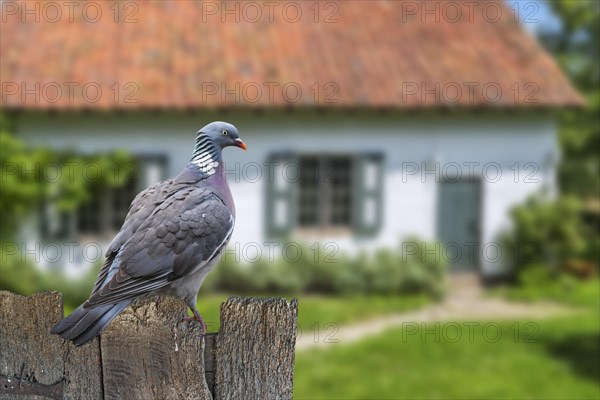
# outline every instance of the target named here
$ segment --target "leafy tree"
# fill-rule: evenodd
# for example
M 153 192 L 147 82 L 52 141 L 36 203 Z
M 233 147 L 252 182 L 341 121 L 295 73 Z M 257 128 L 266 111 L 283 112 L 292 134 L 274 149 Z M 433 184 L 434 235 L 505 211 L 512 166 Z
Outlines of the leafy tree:
M 555 56 L 559 64 L 579 90 L 587 98 L 587 105 L 584 109 L 565 111 L 561 118 L 560 140 L 563 153 L 563 161 L 560 167 L 559 175 L 561 190 L 564 193 L 577 195 L 588 203 L 598 200 L 600 189 L 600 157 L 599 153 L 600 141 L 600 2 L 593 0 L 555 0 L 547 3 L 562 22 L 558 30 L 545 30 L 539 34 L 541 41 Z
M 0 259 L 0 290 L 8 290 L 23 294 L 27 294 L 50 289 L 63 291 L 66 303 L 77 304 L 85 299 L 89 291 L 89 282 L 93 282 L 97 269 L 92 269 L 84 276 L 75 281 L 65 277 L 62 271 L 44 271 L 38 268 L 19 254 L 15 255 L 13 249 L 18 246 L 19 236 L 22 225 L 45 204 L 59 212 L 73 212 L 99 188 L 123 185 L 129 177 L 130 167 L 134 159 L 122 152 L 107 154 L 82 155 L 71 152 L 61 152 L 41 147 L 30 147 L 10 133 L 13 128 L 10 115 L 0 114 Z M 91 180 L 89 172 L 92 168 L 94 172 Z
M 73 211 L 89 198 L 93 189 L 99 187 L 120 186 L 124 184 L 133 168 L 129 168 L 133 160 L 124 151 L 111 154 L 80 155 L 70 151 L 61 152 L 42 147 L 29 147 L 9 132 L 12 128 L 9 116 L 0 114 L 0 165 L 1 169 L 0 212 L 2 219 L 0 226 L 0 241 L 8 241 L 15 238 L 24 219 L 33 214 L 45 203 L 61 212 Z

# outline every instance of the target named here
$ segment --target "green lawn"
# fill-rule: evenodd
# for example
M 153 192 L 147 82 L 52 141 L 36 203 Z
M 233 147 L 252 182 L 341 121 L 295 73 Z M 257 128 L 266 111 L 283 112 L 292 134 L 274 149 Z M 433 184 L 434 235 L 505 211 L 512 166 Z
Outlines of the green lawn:
M 365 320 L 376 316 L 397 313 L 418 308 L 431 303 L 431 298 L 425 295 L 415 296 L 373 296 L 339 297 L 298 295 L 299 305 L 298 325 L 303 331 L 317 328 L 317 326 L 322 329 L 326 324 L 331 323 L 341 325 Z M 208 331 L 215 332 L 219 330 L 219 321 L 220 303 L 225 301 L 230 296 L 213 294 L 204 296 L 200 295 L 197 306 L 201 314 L 207 323 Z M 288 296 L 288 300 L 292 298 Z
M 393 329 L 379 336 L 346 346 L 340 344 L 325 350 L 318 349 L 297 353 L 294 389 L 295 399 L 390 399 L 394 398 L 411 399 L 600 399 L 600 322 L 596 313 L 588 311 L 578 315 L 541 321 L 515 321 L 489 324 L 485 330 L 485 322 L 479 322 L 470 335 L 468 325 L 457 323 L 463 334 L 458 335 L 457 324 L 428 325 L 426 330 Z
M 598 309 L 600 306 L 600 283 L 597 278 L 592 279 L 585 281 L 580 281 L 565 276 L 565 279 L 546 282 L 542 284 L 534 284 L 519 286 L 507 286 L 498 288 L 490 293 L 492 295 L 499 295 L 512 300 L 529 302 L 543 300 L 552 301 L 574 306 L 581 306 L 590 307 Z

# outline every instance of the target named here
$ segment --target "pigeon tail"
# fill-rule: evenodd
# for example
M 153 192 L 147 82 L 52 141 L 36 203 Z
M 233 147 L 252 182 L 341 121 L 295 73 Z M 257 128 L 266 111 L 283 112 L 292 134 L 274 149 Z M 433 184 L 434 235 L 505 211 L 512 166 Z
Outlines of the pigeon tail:
M 50 333 L 58 335 L 67 340 L 72 340 L 76 346 L 82 345 L 99 335 L 102 330 L 120 313 L 133 301 L 131 300 L 125 300 L 115 304 L 108 304 L 95 307 L 84 308 L 82 304 L 68 316 L 59 322 L 51 329 Z

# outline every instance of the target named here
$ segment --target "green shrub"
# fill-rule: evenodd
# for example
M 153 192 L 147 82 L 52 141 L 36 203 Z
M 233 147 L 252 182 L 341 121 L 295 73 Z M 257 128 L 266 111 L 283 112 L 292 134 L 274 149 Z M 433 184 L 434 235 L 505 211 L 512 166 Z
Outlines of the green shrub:
M 245 294 L 256 294 L 260 293 L 279 294 L 307 293 L 352 295 L 357 294 L 378 294 L 387 295 L 399 293 L 426 293 L 435 297 L 443 296 L 445 289 L 446 266 L 441 255 L 425 251 L 425 248 L 432 249 L 436 244 L 415 241 L 416 246 L 410 256 L 403 255 L 400 249 L 380 249 L 370 256 L 362 253 L 354 257 L 341 254 L 334 257 L 324 248 L 301 246 L 299 251 L 288 257 L 281 257 L 273 262 L 262 258 L 252 263 L 241 263 L 232 256 L 226 255 L 207 281 L 203 289 L 215 290 Z
M 516 274 L 521 269 L 534 264 L 545 264 L 551 267 L 555 272 L 562 268 L 568 260 L 580 257 L 585 253 L 587 245 L 585 238 L 585 230 L 580 217 L 581 205 L 577 198 L 565 197 L 554 200 L 549 200 L 539 196 L 535 196 L 528 199 L 524 204 L 514 208 L 512 212 L 513 228 L 505 240 L 505 246 L 511 251 Z
M 365 267 L 370 269 L 371 280 L 369 281 L 370 285 L 370 292 L 382 294 L 390 294 L 399 292 L 402 282 L 404 265 L 400 255 L 397 251 L 383 249 L 376 252 L 372 261 L 372 265 Z
M 309 293 L 316 293 L 331 294 L 336 293 L 336 282 L 341 264 L 339 257 L 328 257 L 328 253 L 323 247 L 307 246 L 301 246 L 302 250 L 302 254 L 299 259 L 286 257 L 281 262 L 293 264 L 293 270 L 300 274 L 304 283 L 304 292 Z
M 532 300 L 545 299 L 579 304 L 590 303 L 595 294 L 588 287 L 598 286 L 597 279 L 593 279 L 598 261 L 597 251 L 599 242 L 597 233 L 591 231 L 582 221 L 582 207 L 577 199 L 566 197 L 550 200 L 537 196 L 529 199 L 522 205 L 515 208 L 512 213 L 513 228 L 504 239 L 505 245 L 512 253 L 514 264 L 514 275 L 517 285 L 509 290 L 508 295 L 521 300 Z M 582 282 L 581 278 L 588 278 L 590 285 Z
M 437 298 L 444 295 L 446 291 L 447 264 L 441 252 L 441 247 L 435 243 L 431 242 L 420 242 L 417 238 L 413 238 L 407 241 L 412 245 L 411 253 L 404 255 L 403 259 L 406 265 L 405 270 L 405 275 L 402 280 L 403 284 L 401 290 L 405 292 L 414 292 L 425 291 Z M 435 252 L 430 250 L 435 248 Z
M 369 279 L 369 274 L 364 267 L 367 263 L 367 259 L 366 255 L 362 254 L 354 258 L 347 257 L 341 260 L 334 284 L 336 293 L 344 295 L 351 295 L 364 294 L 370 292 Z
M 253 279 L 251 272 L 249 268 L 243 268 L 238 264 L 232 261 L 233 257 L 229 257 L 226 254 L 221 260 L 221 261 L 208 276 L 212 281 L 214 278 L 214 289 L 223 291 L 243 294 L 250 293 L 254 290 L 255 279 Z
M 304 277 L 296 272 L 297 266 L 292 263 L 277 262 L 270 269 L 271 273 L 270 277 L 271 277 L 269 285 L 267 287 L 267 292 L 274 294 L 299 293 L 303 291 L 306 284 L 306 281 Z

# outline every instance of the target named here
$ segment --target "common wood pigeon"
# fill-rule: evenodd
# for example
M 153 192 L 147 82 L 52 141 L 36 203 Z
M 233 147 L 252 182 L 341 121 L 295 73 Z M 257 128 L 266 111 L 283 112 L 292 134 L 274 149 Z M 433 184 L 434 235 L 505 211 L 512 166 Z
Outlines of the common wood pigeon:
M 123 226 L 111 243 L 89 299 L 52 328 L 50 332 L 72 341 L 79 346 L 95 337 L 121 312 L 138 297 L 151 294 L 171 296 L 183 299 L 194 315 L 193 319 L 201 323 L 202 334 L 206 333 L 206 326 L 196 307 L 197 294 L 206 276 L 218 261 L 232 234 L 235 218 L 235 209 L 231 193 L 226 179 L 221 150 L 229 146 L 236 146 L 246 150 L 246 144 L 240 139 L 237 127 L 225 122 L 213 122 L 198 131 L 191 161 L 177 177 L 155 184 L 137 195 L 131 205 Z

